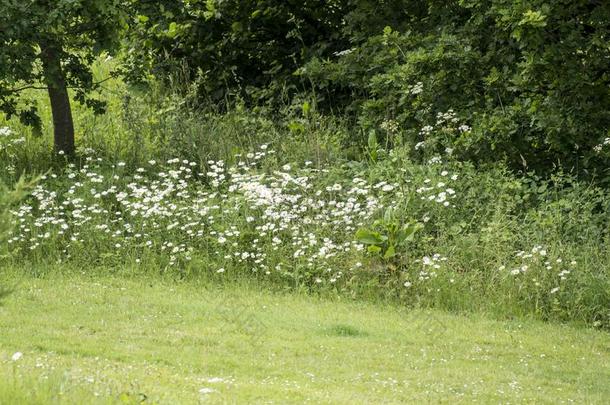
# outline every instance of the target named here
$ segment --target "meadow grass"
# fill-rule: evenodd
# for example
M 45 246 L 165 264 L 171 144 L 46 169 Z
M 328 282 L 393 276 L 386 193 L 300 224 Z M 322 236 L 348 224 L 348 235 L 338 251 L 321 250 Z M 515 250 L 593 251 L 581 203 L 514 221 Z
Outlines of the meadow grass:
M 53 271 L 42 277 L 32 277 L 13 270 L 3 272 L 2 284 L 14 287 L 0 308 L 0 404 L 107 403 L 193 403 L 476 403 L 605 403 L 610 396 L 610 338 L 606 332 L 519 319 L 494 322 L 479 315 L 459 316 L 433 310 L 409 310 L 401 306 L 359 302 L 339 297 L 323 299 L 297 293 L 270 292 L 251 282 L 210 283 L 202 281 L 181 282 L 162 277 L 134 276 L 128 269 L 121 275 L 72 271 Z M 18 352 L 23 354 L 18 360 L 10 359 Z

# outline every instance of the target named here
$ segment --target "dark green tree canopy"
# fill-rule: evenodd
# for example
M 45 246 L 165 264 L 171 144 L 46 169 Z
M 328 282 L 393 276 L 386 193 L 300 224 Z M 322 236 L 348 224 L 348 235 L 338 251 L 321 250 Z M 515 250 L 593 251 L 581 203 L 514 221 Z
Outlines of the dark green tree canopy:
M 348 0 L 321 1 L 317 0 L 191 0 L 187 1 L 141 1 L 134 4 L 137 25 L 130 32 L 128 55 L 129 59 L 129 70 L 134 77 L 151 71 L 160 78 L 178 74 L 185 76 L 187 80 L 198 80 L 201 99 L 216 103 L 232 96 L 238 96 L 258 102 L 270 96 L 274 97 L 289 87 L 288 91 L 293 93 L 302 89 L 294 86 L 300 84 L 292 75 L 296 69 L 313 56 L 329 55 L 345 46 L 346 41 L 341 38 L 341 25 Z

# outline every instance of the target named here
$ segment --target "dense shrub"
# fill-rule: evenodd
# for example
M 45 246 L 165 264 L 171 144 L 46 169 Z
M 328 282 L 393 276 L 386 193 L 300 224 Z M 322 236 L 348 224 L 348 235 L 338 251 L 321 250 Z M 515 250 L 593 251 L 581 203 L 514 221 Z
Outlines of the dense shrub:
M 127 41 L 127 52 L 130 77 L 137 79 L 152 71 L 156 76 L 182 83 L 196 81 L 199 101 L 223 108 L 232 104 L 236 98 L 243 98 L 255 103 L 268 103 L 277 104 L 283 98 L 304 90 L 301 82 L 290 78 L 295 69 L 314 55 L 328 55 L 345 45 L 340 36 L 341 21 L 347 0 L 323 1 L 278 1 L 274 0 L 258 1 L 229 0 L 225 1 L 202 1 L 178 2 L 174 1 L 134 2 L 135 21 Z
M 351 143 L 364 145 L 370 128 L 379 130 L 384 120 L 397 123 L 401 138 L 414 145 L 429 138 L 422 128 L 435 125 L 438 116 L 452 109 L 468 130 L 443 134 L 441 147 L 454 149 L 457 155 L 473 161 L 505 160 L 514 168 L 547 172 L 558 166 L 606 179 L 610 121 L 609 66 L 610 7 L 604 1 L 542 1 L 464 0 L 460 1 L 348 0 L 325 2 L 225 1 L 187 2 L 143 2 L 135 8 L 138 16 L 129 40 L 130 72 L 152 72 L 168 81 L 194 84 L 199 104 L 217 107 L 244 100 L 247 106 L 268 106 L 272 112 L 302 100 L 305 92 L 319 111 L 341 115 L 359 122 L 362 131 L 355 133 Z
M 600 106 L 610 105 L 609 83 L 610 49 L 607 45 L 610 32 L 610 8 L 603 2 L 577 1 L 543 2 L 512 2 L 487 0 L 451 2 L 393 2 L 387 6 L 404 12 L 403 18 L 385 29 L 359 36 L 351 28 L 352 46 L 334 58 L 312 60 L 299 72 L 315 83 L 335 110 L 339 107 L 357 116 L 364 127 L 377 128 L 387 119 L 395 120 L 406 138 L 413 144 L 431 138 L 421 127 L 435 127 L 439 116 L 452 108 L 469 129 L 444 134 L 442 146 L 453 148 L 460 156 L 476 161 L 505 159 L 512 167 L 547 170 L 559 166 L 589 173 L 598 168 L 604 177 L 608 161 L 605 144 L 610 126 L 610 111 Z M 370 9 L 356 8 L 346 18 L 347 22 L 363 21 Z M 408 16 L 418 16 L 416 22 Z

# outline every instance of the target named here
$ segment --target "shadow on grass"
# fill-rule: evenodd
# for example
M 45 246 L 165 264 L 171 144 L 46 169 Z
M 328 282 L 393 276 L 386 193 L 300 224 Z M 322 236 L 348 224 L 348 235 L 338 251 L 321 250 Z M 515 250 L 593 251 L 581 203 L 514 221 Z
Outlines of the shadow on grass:
M 336 324 L 326 329 L 326 334 L 333 336 L 352 337 L 367 336 L 368 334 L 364 331 L 362 331 L 350 325 L 342 324 Z
M 10 288 L 2 287 L 0 285 L 0 306 L 2 305 L 4 301 L 8 296 L 14 292 L 14 288 Z

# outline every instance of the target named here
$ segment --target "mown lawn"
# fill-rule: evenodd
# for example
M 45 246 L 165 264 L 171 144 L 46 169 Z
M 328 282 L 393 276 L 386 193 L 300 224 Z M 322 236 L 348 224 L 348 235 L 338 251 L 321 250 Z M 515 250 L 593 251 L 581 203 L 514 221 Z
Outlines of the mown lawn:
M 0 279 L 4 285 L 16 286 L 14 292 L 4 299 L 0 311 L 0 403 L 134 403 L 145 399 L 145 403 L 334 403 L 338 404 L 405 403 L 607 403 L 610 397 L 610 336 L 604 332 L 523 320 L 495 321 L 478 316 L 460 316 L 430 311 L 410 311 L 396 307 L 266 292 L 238 285 L 207 287 L 199 282 L 183 283 L 116 276 L 56 275 L 39 278 L 6 276 Z M 10 359 L 16 352 L 24 353 L 19 360 Z

